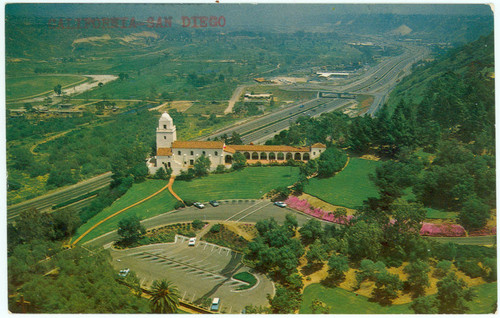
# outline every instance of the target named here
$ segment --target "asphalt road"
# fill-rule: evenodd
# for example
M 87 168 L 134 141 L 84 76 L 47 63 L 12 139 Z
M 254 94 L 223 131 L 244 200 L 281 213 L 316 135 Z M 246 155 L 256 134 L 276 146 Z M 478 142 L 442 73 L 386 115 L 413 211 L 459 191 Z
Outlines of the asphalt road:
M 109 185 L 111 181 L 111 171 L 106 173 L 86 180 L 57 190 L 56 191 L 21 203 L 7 207 L 7 215 L 8 221 L 11 221 L 17 217 L 21 211 L 35 208 L 41 211 L 51 209 L 52 206 L 65 202 L 71 199 L 76 198 L 85 194 L 105 187 Z
M 190 207 L 165 213 L 142 221 L 140 222 L 148 229 L 162 226 L 166 224 L 185 222 L 190 222 L 196 219 L 207 221 L 245 222 L 254 223 L 260 220 L 273 217 L 278 222 L 283 223 L 287 213 L 293 213 L 297 218 L 299 225 L 303 224 L 313 217 L 311 217 L 288 208 L 282 208 L 275 206 L 268 200 L 231 200 L 227 201 L 220 201 L 220 206 L 215 208 L 207 204 L 204 209 L 198 209 L 194 207 Z M 109 246 L 109 244 L 119 239 L 116 230 L 84 243 L 86 245 L 97 247 Z

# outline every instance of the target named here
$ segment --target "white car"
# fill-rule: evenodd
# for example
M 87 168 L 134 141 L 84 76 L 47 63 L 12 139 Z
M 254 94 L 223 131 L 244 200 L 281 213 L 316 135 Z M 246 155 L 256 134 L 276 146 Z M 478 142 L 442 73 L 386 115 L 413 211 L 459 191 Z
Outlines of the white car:
M 287 204 L 281 201 L 278 201 L 273 204 L 279 207 L 284 208 L 288 205 Z
M 119 271 L 119 276 L 124 277 L 126 277 L 128 274 L 130 270 L 129 268 L 125 268 L 127 269 L 123 269 Z
M 195 246 L 196 242 L 196 238 L 190 238 L 189 241 L 188 246 Z
M 196 202 L 192 204 L 194 205 L 194 206 L 200 209 L 203 209 L 205 207 L 204 204 L 203 204 L 199 202 Z

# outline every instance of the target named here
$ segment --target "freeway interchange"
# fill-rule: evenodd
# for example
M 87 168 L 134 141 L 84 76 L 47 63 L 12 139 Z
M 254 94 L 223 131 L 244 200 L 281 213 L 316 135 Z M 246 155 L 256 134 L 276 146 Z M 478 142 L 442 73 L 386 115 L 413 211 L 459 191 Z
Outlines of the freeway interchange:
M 352 95 L 361 94 L 372 95 L 374 99 L 367 113 L 373 117 L 376 112 L 386 101 L 390 92 L 400 79 L 409 73 L 412 65 L 423 58 L 428 54 L 428 50 L 423 47 L 406 46 L 404 53 L 398 56 L 384 59 L 377 65 L 359 74 L 348 80 L 340 81 L 336 83 L 310 83 L 286 85 L 279 86 L 282 90 L 297 91 L 318 91 L 317 97 L 305 102 L 296 102 L 267 114 L 248 120 L 239 122 L 228 128 L 220 130 L 203 138 L 203 140 L 219 138 L 225 135 L 229 136 L 234 132 L 238 133 L 244 143 L 262 143 L 281 131 L 287 128 L 301 116 L 318 116 L 323 113 L 340 109 L 357 102 L 353 99 L 337 98 L 321 98 L 320 92 L 331 92 L 335 94 Z

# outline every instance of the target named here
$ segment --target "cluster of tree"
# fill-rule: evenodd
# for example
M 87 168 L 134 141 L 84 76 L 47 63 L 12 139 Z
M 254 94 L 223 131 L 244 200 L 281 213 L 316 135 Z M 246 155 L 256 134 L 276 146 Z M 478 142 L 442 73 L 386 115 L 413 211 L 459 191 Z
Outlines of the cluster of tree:
M 12 117 L 6 117 L 6 136 L 7 142 L 24 139 L 29 137 L 40 136 L 50 133 L 59 132 L 72 129 L 82 124 L 92 122 L 97 118 L 91 112 L 85 112 L 81 115 L 76 115 L 62 118 L 60 117 L 42 118 Z
M 248 249 L 246 253 L 246 259 L 252 262 L 257 270 L 268 273 L 279 284 L 274 297 L 270 299 L 271 309 L 272 313 L 290 313 L 299 308 L 301 297 L 300 292 L 303 285 L 301 277 L 297 270 L 299 263 L 299 259 L 304 253 L 304 249 L 300 241 L 293 237 L 298 224 L 296 219 L 292 214 L 287 214 L 286 219 L 283 225 L 279 225 L 273 218 L 257 222 L 256 227 L 258 231 L 258 235 L 253 241 L 248 244 Z
M 262 103 L 252 102 L 237 102 L 233 110 L 234 113 L 239 115 L 242 116 L 253 116 L 258 115 L 263 113 L 263 109 L 264 107 Z
M 215 72 L 213 72 L 203 75 L 199 75 L 195 73 L 191 73 L 187 75 L 186 82 L 189 84 L 195 87 L 202 87 L 206 85 L 208 85 L 215 82 L 224 82 L 225 78 L 223 74 L 222 73 L 217 75 Z
M 135 313 L 140 312 L 144 313 L 149 311 L 147 301 L 133 295 L 128 288 L 119 284 L 117 272 L 111 267 L 109 253 L 104 251 L 94 252 L 78 247 L 71 249 L 62 249 L 62 240 L 68 239 L 74 232 L 80 223 L 77 213 L 69 209 L 47 214 L 33 210 L 23 211 L 14 223 L 8 224 L 8 272 L 9 310 L 13 312 L 46 313 Z

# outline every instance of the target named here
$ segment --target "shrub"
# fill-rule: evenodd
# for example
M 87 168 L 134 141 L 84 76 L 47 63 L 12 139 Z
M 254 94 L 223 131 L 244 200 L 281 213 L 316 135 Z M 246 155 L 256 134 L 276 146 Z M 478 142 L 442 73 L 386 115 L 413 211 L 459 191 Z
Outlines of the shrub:
M 438 262 L 435 269 L 433 273 L 433 276 L 437 278 L 442 278 L 447 275 L 447 274 L 451 268 L 452 262 L 447 260 L 443 260 Z
M 205 224 L 204 222 L 198 219 L 194 219 L 192 223 L 192 227 L 195 229 L 202 229 Z
M 221 226 L 223 225 L 219 224 L 216 224 L 212 226 L 210 230 L 211 233 L 217 233 L 221 231 Z
M 184 203 L 187 204 L 185 205 L 189 207 L 193 205 L 195 201 L 194 200 L 186 199 L 188 200 L 184 200 Z
M 185 204 L 181 201 L 177 201 L 174 206 L 175 210 L 176 209 L 184 208 L 185 206 Z
M 457 258 L 456 264 L 457 268 L 468 276 L 472 278 L 475 278 L 480 277 L 484 275 L 484 272 L 482 268 L 478 265 L 476 261 L 470 260 L 466 260 L 462 258 L 458 259 Z

